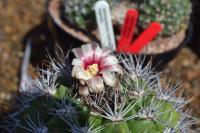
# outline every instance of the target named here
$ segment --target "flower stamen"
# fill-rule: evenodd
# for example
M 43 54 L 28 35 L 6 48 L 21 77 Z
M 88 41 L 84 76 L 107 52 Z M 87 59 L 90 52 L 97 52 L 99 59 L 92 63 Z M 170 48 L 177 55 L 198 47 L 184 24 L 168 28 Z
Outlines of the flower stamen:
M 85 71 L 87 75 L 92 77 L 97 75 L 99 71 L 99 69 L 98 64 L 94 63 L 96 64 L 89 65 L 86 69 Z

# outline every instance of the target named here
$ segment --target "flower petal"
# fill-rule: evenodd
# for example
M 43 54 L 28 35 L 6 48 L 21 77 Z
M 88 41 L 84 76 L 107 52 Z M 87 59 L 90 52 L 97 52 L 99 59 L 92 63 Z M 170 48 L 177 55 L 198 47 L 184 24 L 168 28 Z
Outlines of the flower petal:
M 111 53 L 113 52 L 113 51 L 107 48 L 104 48 L 102 51 L 102 58 L 106 57 L 107 56 Z
M 76 58 L 82 59 L 84 56 L 83 52 L 81 48 L 76 48 L 72 49 L 72 51 Z
M 87 45 L 82 45 L 81 47 L 85 58 L 88 64 L 92 63 L 93 62 L 94 54 L 94 50 L 92 46 L 92 44 L 85 44 Z
M 111 87 L 115 87 L 117 84 L 117 78 L 115 74 L 114 73 L 106 72 L 102 72 L 103 78 L 103 79 L 106 84 L 107 85 Z
M 72 65 L 76 66 L 80 66 L 83 67 L 83 61 L 79 59 L 75 58 L 74 60 L 73 58 Z
M 74 77 L 78 79 L 85 80 L 87 80 L 91 78 L 90 76 L 86 74 L 82 67 L 76 66 L 74 68 L 73 66 L 72 73 L 72 77 Z
M 85 85 L 86 84 L 86 80 L 81 80 L 79 81 L 81 85 Z
M 101 59 L 102 53 L 102 49 L 99 47 L 98 46 L 95 50 L 94 58 L 94 62 L 99 64 L 99 60 Z
M 97 47 L 100 48 L 98 43 L 94 42 L 92 42 L 91 45 L 92 45 L 92 49 L 95 50 Z
M 107 66 L 118 64 L 118 59 L 114 56 L 107 56 L 107 57 L 102 60 L 101 60 L 100 64 L 100 68 Z
M 88 80 L 87 84 L 88 82 L 89 90 L 92 92 L 99 93 L 103 91 L 104 91 L 104 87 L 103 80 L 100 76 L 96 76 L 94 77 L 89 80 Z
M 123 74 L 123 70 L 121 66 L 117 64 L 114 65 L 106 66 L 102 68 L 101 69 L 101 73 L 105 71 L 106 72 L 116 72 L 120 74 Z

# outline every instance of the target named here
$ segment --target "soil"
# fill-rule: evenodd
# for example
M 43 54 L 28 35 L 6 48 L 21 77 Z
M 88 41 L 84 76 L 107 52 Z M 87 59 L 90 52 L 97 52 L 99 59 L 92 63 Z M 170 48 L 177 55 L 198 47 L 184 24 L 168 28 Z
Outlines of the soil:
M 187 98 L 192 100 L 190 104 L 191 108 L 190 109 L 192 113 L 198 115 L 196 116 L 200 117 L 200 109 L 199 111 L 200 105 L 200 60 L 190 49 L 186 48 L 185 47 L 173 61 L 169 63 L 165 70 L 165 71 L 168 75 L 174 79 L 176 79 L 176 81 L 181 82 L 182 85 L 181 85 L 184 90 L 184 94 Z
M 12 94 L 18 90 L 19 80 L 18 74 L 20 66 L 20 61 L 23 56 L 22 44 L 21 41 L 23 37 L 29 30 L 42 21 L 42 17 L 45 12 L 45 5 L 44 0 L 35 0 L 31 1 L 21 0 L 1 0 L 0 3 L 0 65 L 0 112 L 8 111 L 10 107 L 12 98 Z M 182 87 L 184 90 L 184 94 L 188 99 L 192 99 L 192 101 L 189 105 L 191 110 L 191 113 L 200 118 L 200 109 L 199 111 L 200 105 L 200 60 L 189 48 L 184 48 L 175 59 L 166 66 L 165 73 L 177 81 L 182 82 Z
M 8 111 L 9 107 L 9 102 L 12 98 L 11 92 L 14 92 L 18 90 L 18 84 L 19 80 L 18 76 L 18 72 L 20 65 L 20 61 L 23 55 L 22 46 L 21 40 L 25 33 L 29 30 L 35 25 L 39 23 L 41 20 L 41 16 L 44 12 L 44 0 L 33 0 L 29 1 L 23 0 L 0 0 L 0 55 L 0 108 L 0 112 Z
M 144 48 L 141 52 L 141 53 L 154 54 L 162 53 L 167 52 L 176 48 L 183 43 L 184 43 L 183 40 L 184 42 L 186 31 L 184 30 L 181 31 L 169 37 L 159 37 L 157 38 L 153 41 L 148 44 L 147 47 Z

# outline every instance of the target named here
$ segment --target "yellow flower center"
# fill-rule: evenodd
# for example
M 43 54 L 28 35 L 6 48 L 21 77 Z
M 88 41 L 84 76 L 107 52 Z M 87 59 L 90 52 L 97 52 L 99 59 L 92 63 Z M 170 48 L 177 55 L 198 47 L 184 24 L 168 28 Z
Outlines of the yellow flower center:
M 96 75 L 97 75 L 97 74 L 99 71 L 98 64 L 91 64 L 93 65 L 89 65 L 85 71 L 87 75 L 92 77 Z

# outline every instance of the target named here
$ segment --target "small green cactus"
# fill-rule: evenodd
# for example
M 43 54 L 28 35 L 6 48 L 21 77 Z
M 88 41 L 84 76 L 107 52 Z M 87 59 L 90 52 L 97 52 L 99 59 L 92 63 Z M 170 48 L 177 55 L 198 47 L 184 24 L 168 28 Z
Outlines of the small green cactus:
M 79 28 L 84 29 L 88 28 L 88 24 L 87 24 L 90 19 L 94 20 L 94 15 L 91 10 L 92 10 L 92 5 L 94 4 L 95 0 L 88 0 L 90 1 L 84 0 L 83 1 L 77 0 L 63 0 L 62 2 L 63 10 L 61 15 L 63 15 L 65 19 L 69 21 L 72 24 L 79 27 Z
M 64 19 L 70 22 L 70 24 L 71 24 L 79 28 L 80 29 L 84 29 L 82 30 L 88 29 L 92 29 L 96 26 L 95 15 L 93 8 L 94 4 L 99 0 L 62 0 L 61 17 L 62 15 Z M 110 2 L 113 0 L 108 0 L 106 1 Z
M 177 94 L 179 87 L 178 85 L 170 86 L 162 79 L 160 75 L 156 73 L 152 70 L 150 62 L 144 65 L 145 58 L 141 57 L 134 58 L 132 55 L 112 55 L 110 50 L 106 49 L 102 49 L 95 44 L 88 44 L 72 50 L 76 57 L 72 62 L 73 68 L 71 70 L 68 60 L 65 56 L 59 55 L 57 60 L 53 58 L 50 58 L 50 63 L 51 69 L 44 70 L 40 70 L 40 74 L 37 78 L 27 81 L 26 85 L 22 86 L 21 91 L 18 98 L 16 99 L 15 110 L 0 121 L 0 131 L 20 133 L 79 133 L 162 133 L 181 133 L 190 132 L 189 125 L 193 123 L 195 119 L 188 115 L 184 111 L 183 107 L 189 102 Z M 71 81 L 74 85 L 66 85 Z
M 161 35 L 165 36 L 169 36 L 174 34 L 181 30 L 182 29 L 186 29 L 189 21 L 189 17 L 191 10 L 191 5 L 190 0 L 141 0 L 143 1 L 137 0 L 132 0 L 138 4 L 138 9 L 140 13 L 140 15 L 138 25 L 144 29 L 147 28 L 150 23 L 150 22 L 155 21 L 160 22 L 163 26 L 163 30 L 161 34 Z

